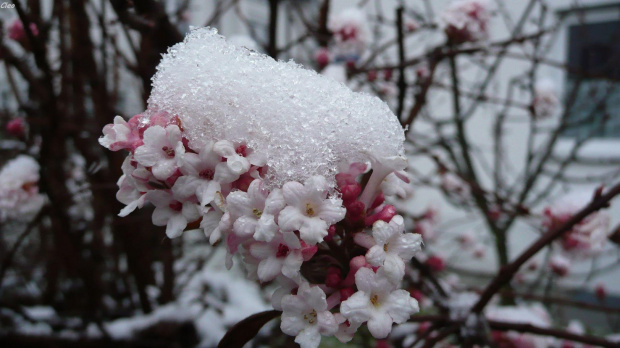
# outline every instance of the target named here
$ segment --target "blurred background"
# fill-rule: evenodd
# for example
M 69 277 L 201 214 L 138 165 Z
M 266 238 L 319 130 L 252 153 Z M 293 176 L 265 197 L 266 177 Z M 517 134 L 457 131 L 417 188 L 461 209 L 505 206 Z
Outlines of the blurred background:
M 214 347 L 230 326 L 250 315 L 270 308 L 271 286 L 246 280 L 242 268 L 224 269 L 224 251 L 210 245 L 200 230 L 187 231 L 182 237 L 168 240 L 163 229 L 152 225 L 149 206 L 122 219 L 116 215 L 124 207 L 115 197 L 125 154 L 106 150 L 97 143 L 103 129 L 117 114 L 127 119 L 146 110 L 152 78 L 162 54 L 194 27 L 213 26 L 231 42 L 284 61 L 292 60 L 363 93 L 373 94 L 385 101 L 406 128 L 411 186 L 395 205 L 406 218 L 408 227 L 424 236 L 426 249 L 420 260 L 456 291 L 479 291 L 494 274 L 549 228 L 544 219 L 583 206 L 596 188 L 618 182 L 620 170 L 620 60 L 620 1 L 586 0 L 487 0 L 488 18 L 473 12 L 466 15 L 485 23 L 475 30 L 459 24 L 448 10 L 453 1 L 431 0 L 160 0 L 31 0 L 1 3 L 0 12 L 0 332 L 0 341 L 10 346 L 141 346 Z M 620 205 L 612 202 L 586 251 L 575 253 L 567 244 L 547 246 L 514 280 L 512 290 L 503 297 L 542 304 L 554 327 L 566 327 L 576 319 L 591 334 L 601 336 L 620 332 L 620 233 L 618 229 Z M 264 327 L 252 346 L 295 346 L 272 325 Z M 374 346 L 373 340 L 363 334 L 355 344 Z M 401 347 L 405 333 L 390 342 Z M 337 341 L 324 340 L 325 346 L 338 346 Z

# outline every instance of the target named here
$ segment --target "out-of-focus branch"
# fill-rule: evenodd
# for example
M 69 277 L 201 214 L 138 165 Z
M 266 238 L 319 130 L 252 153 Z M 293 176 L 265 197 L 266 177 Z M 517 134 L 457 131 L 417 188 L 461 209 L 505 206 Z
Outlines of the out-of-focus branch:
M 501 331 L 514 331 L 554 337 L 576 342 L 602 347 L 618 347 L 618 343 L 594 336 L 577 334 L 563 330 L 538 327 L 530 324 L 502 322 L 502 321 L 489 320 L 488 322 L 491 329 Z

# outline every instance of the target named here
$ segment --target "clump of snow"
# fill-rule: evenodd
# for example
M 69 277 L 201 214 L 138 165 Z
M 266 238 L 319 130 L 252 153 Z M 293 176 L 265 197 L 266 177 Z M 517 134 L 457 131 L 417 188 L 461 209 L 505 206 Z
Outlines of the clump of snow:
M 200 28 L 192 31 L 183 42 L 171 47 L 162 60 L 153 81 L 153 89 L 148 102 L 147 116 L 162 111 L 178 117 L 193 148 L 202 148 L 210 141 L 226 140 L 246 145 L 266 158 L 269 169 L 266 182 L 268 187 L 278 187 L 288 181 L 303 181 L 315 175 L 323 175 L 334 186 L 334 177 L 339 163 L 365 162 L 403 155 L 404 132 L 396 117 L 379 98 L 354 92 L 337 82 L 306 69 L 293 62 L 276 62 L 272 58 L 229 43 L 212 28 Z
M 118 319 L 112 322 L 104 324 L 106 330 L 112 339 L 129 339 L 134 337 L 141 331 L 161 322 L 176 322 L 180 323 L 190 321 L 193 319 L 193 314 L 185 308 L 174 303 L 157 308 L 157 309 L 146 315 L 139 315 L 132 317 Z
M 234 35 L 228 37 L 228 41 L 233 44 L 240 47 L 244 47 L 250 50 L 257 51 L 255 52 L 260 52 L 260 46 L 255 40 L 248 36 L 244 35 Z

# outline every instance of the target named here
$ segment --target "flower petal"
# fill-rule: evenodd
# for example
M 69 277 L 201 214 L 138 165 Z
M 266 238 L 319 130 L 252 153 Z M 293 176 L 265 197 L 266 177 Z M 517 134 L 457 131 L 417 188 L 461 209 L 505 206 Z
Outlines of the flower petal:
M 379 312 L 374 314 L 372 318 L 369 319 L 367 324 L 369 332 L 377 339 L 381 339 L 386 338 L 391 331 L 393 322 L 391 317 L 386 313 Z

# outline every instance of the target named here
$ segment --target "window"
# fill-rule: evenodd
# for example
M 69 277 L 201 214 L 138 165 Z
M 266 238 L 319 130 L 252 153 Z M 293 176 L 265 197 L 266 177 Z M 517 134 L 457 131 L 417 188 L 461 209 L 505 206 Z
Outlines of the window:
M 620 4 L 578 9 L 573 13 L 565 11 L 564 15 L 571 15 L 575 18 L 567 30 L 567 60 L 568 70 L 564 92 L 565 103 L 568 113 L 568 120 L 567 129 L 563 132 L 564 136 L 578 139 L 595 137 L 600 138 L 620 138 L 620 18 L 619 14 Z M 603 15 L 613 13 L 612 18 Z

